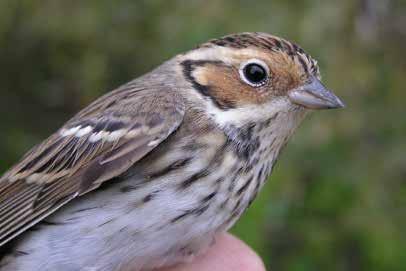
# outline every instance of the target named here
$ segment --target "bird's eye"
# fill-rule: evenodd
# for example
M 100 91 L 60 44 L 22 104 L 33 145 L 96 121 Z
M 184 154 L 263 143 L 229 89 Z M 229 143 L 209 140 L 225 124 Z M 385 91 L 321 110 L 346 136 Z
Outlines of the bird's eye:
M 245 62 L 241 65 L 240 70 L 240 76 L 243 80 L 245 82 L 250 85 L 255 87 L 259 87 L 265 85 L 269 79 L 269 69 L 267 65 L 262 61 L 256 59 Z

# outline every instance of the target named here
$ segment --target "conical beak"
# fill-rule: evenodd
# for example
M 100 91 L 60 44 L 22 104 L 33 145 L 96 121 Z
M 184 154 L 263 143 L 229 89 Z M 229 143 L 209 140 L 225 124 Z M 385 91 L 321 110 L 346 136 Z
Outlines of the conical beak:
M 329 90 L 316 78 L 312 77 L 310 82 L 307 84 L 299 87 L 295 89 L 289 91 L 288 96 L 291 101 L 292 102 L 310 109 L 327 109 L 342 108 L 346 105 L 335 95 Z

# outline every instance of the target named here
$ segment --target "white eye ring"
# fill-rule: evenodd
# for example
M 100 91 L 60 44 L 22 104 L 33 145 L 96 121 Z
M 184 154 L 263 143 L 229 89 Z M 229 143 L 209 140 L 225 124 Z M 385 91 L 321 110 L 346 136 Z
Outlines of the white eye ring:
M 255 87 L 259 87 L 264 85 L 269 81 L 270 77 L 270 71 L 268 66 L 264 61 L 257 59 L 249 59 L 249 60 L 242 62 L 239 69 L 239 74 L 241 79 L 246 83 L 251 86 Z M 264 78 L 259 81 L 255 82 L 251 79 L 247 78 L 246 70 L 248 66 L 252 66 L 250 65 L 256 65 L 263 69 L 265 73 Z

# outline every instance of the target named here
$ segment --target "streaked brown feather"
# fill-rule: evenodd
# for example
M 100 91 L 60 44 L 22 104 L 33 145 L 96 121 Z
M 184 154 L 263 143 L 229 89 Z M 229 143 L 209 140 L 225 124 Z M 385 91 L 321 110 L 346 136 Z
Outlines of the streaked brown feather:
M 0 246 L 36 223 L 75 197 L 97 188 L 103 182 L 119 175 L 157 146 L 171 134 L 182 122 L 184 111 L 183 103 L 177 94 L 167 89 L 154 90 L 139 88 L 130 83 L 120 89 L 102 97 L 80 112 L 56 133 L 27 153 L 19 163 L 3 175 L 0 180 Z M 76 132 L 88 126 L 92 127 L 92 131 L 81 136 Z M 73 128 L 81 126 L 73 135 L 65 135 L 64 131 L 75 131 Z M 108 137 L 119 130 L 121 136 Z M 97 132 L 103 135 L 99 140 L 95 140 Z
M 269 52 L 276 51 L 282 51 L 293 58 L 297 58 L 306 73 L 310 73 L 320 78 L 320 71 L 316 61 L 299 46 L 294 43 L 279 37 L 271 35 L 267 33 L 258 32 L 250 33 L 246 32 L 246 33 L 231 34 L 215 39 L 209 40 L 208 42 L 201 44 L 198 48 L 217 46 L 239 49 L 248 48 L 259 48 Z

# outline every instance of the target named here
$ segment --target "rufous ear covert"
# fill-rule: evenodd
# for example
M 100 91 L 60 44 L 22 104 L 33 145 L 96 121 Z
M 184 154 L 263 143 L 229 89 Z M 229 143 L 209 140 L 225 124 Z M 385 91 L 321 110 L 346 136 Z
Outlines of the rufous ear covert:
M 345 105 L 321 83 L 318 63 L 295 44 L 265 33 L 241 33 L 227 36 L 207 42 L 188 52 L 175 56 L 152 71 L 104 95 L 81 111 L 48 138 L 31 150 L 0 178 L 0 244 L 4 252 L 0 257 L 0 271 L 73 270 L 121 270 L 129 265 L 134 270 L 150 270 L 183 262 L 209 249 L 216 235 L 231 228 L 255 198 L 271 174 L 282 149 L 310 109 L 337 108 Z

